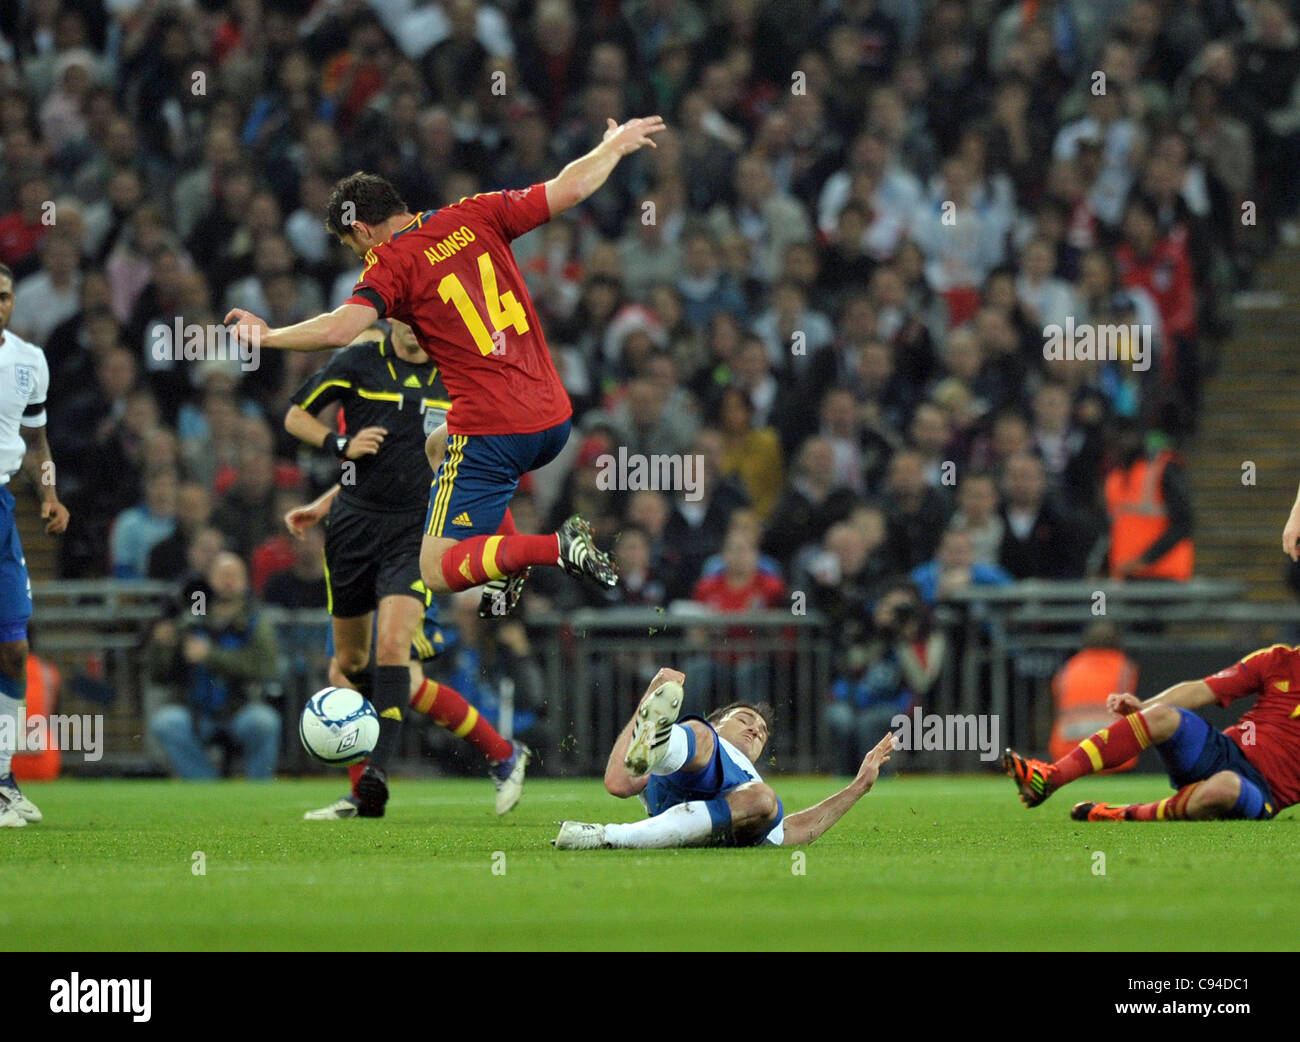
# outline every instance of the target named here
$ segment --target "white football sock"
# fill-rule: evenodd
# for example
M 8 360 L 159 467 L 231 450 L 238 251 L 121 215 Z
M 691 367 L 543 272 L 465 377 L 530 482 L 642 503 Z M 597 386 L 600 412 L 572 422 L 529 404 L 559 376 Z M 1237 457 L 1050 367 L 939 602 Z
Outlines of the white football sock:
M 25 702 L 0 693 L 0 777 L 6 776 L 11 772 L 12 757 L 21 740 L 22 730 L 25 726 Z
M 653 775 L 667 775 L 676 772 L 690 759 L 693 751 L 693 733 L 681 724 L 674 724 L 671 728 L 667 751 L 661 761 L 649 771 Z
M 640 822 L 621 824 L 606 824 L 605 829 L 605 840 L 613 847 L 654 849 L 699 845 L 711 837 L 714 827 L 709 811 L 704 801 L 691 801 L 670 807 L 662 813 Z

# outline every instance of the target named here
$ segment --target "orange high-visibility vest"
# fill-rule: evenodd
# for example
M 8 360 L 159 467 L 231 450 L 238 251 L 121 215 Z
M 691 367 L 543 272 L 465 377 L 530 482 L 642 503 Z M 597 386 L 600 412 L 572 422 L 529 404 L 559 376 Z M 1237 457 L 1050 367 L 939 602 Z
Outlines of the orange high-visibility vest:
M 56 667 L 29 653 L 27 663 L 26 715 L 29 719 L 36 716 L 49 716 L 55 712 L 60 681 L 60 674 Z M 50 780 L 57 778 L 61 764 L 61 751 L 55 747 L 38 752 L 16 754 L 13 758 L 12 768 L 16 779 L 21 781 Z
M 1135 693 L 1137 681 L 1137 665 L 1119 650 L 1100 648 L 1087 648 L 1072 656 L 1053 677 L 1052 686 L 1057 713 L 1048 749 L 1053 760 L 1058 760 L 1069 753 L 1078 743 L 1103 728 L 1116 722 L 1117 718 L 1104 707 L 1107 699 L 1111 693 Z M 1114 769 L 1129 770 L 1138 762 L 1136 757 Z
M 1127 469 L 1115 468 L 1107 477 L 1105 484 L 1106 501 L 1111 520 L 1110 572 L 1113 578 L 1119 578 L 1121 566 L 1138 558 L 1167 531 L 1169 524 L 1161 483 L 1166 466 L 1173 457 L 1172 450 L 1162 450 L 1152 459 L 1140 458 Z M 1160 578 L 1186 581 L 1192 577 L 1194 562 L 1193 544 L 1189 538 L 1179 542 L 1157 561 L 1136 571 L 1133 578 Z

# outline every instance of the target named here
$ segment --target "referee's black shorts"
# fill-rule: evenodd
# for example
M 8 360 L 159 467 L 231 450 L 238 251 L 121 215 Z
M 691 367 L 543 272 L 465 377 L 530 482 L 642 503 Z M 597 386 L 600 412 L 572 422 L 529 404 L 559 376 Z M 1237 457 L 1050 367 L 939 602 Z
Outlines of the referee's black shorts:
M 354 618 L 375 610 L 381 598 L 393 595 L 409 595 L 427 604 L 430 597 L 421 578 L 420 555 L 425 510 L 421 508 L 399 512 L 383 512 L 364 508 L 340 499 L 335 501 L 326 520 L 325 571 L 329 615 L 339 618 Z

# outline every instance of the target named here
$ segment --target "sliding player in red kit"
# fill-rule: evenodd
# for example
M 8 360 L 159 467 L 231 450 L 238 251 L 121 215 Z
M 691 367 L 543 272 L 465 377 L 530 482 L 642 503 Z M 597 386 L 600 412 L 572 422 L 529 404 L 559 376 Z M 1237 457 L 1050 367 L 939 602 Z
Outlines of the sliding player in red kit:
M 1066 783 L 1124 762 L 1152 744 L 1161 755 L 1176 793 L 1157 802 L 1119 806 L 1102 803 L 1077 803 L 1070 814 L 1077 820 L 1120 820 L 1135 821 L 1230 818 L 1265 820 L 1300 801 L 1300 649 L 1276 644 L 1246 656 L 1236 664 L 1205 679 L 1180 683 L 1141 704 L 1132 694 L 1111 694 L 1106 705 L 1121 718 L 1082 742 L 1054 764 L 1024 758 L 1007 749 L 1002 766 L 1017 784 L 1022 801 L 1033 808 Z M 1254 706 L 1234 725 L 1219 733 L 1191 710 L 1216 702 L 1221 705 L 1249 695 L 1258 695 Z
M 380 317 L 405 321 L 439 368 L 452 403 L 447 419 L 447 453 L 433 480 L 420 557 L 423 582 L 436 595 L 524 575 L 531 566 L 551 565 L 611 588 L 618 580 L 608 556 L 597 549 L 588 526 L 577 514 L 551 535 L 517 535 L 508 508 L 521 475 L 554 460 L 568 440 L 572 411 L 568 396 L 553 366 L 537 314 L 510 248 L 511 241 L 586 199 L 602 185 L 622 158 L 649 144 L 665 124 L 658 116 L 610 124 L 601 143 L 549 181 L 521 189 L 479 194 L 439 209 L 411 213 L 387 180 L 359 172 L 336 183 L 327 208 L 326 227 L 366 263 L 352 297 L 332 312 L 276 330 L 257 316 L 238 308 L 226 315 L 240 341 L 264 348 L 315 351 L 346 345 Z M 396 747 L 407 681 L 375 686 L 374 703 L 382 723 L 378 744 L 356 791 L 360 800 L 380 805 L 387 800 L 386 765 Z M 522 578 L 505 589 L 503 609 L 513 606 Z

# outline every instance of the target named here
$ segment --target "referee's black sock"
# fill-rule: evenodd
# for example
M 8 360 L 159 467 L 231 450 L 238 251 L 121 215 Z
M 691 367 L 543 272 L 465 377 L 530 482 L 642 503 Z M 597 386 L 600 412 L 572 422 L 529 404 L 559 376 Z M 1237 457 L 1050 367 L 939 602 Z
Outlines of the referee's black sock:
M 361 670 L 354 673 L 345 673 L 344 675 L 349 684 L 365 698 L 373 703 L 375 661 L 373 655 L 367 665 Z
M 380 728 L 378 740 L 370 758 L 371 765 L 386 771 L 390 760 L 396 752 L 402 724 L 402 711 L 409 701 L 410 672 L 407 665 L 379 665 L 375 670 L 374 694 L 370 701 L 379 717 Z

